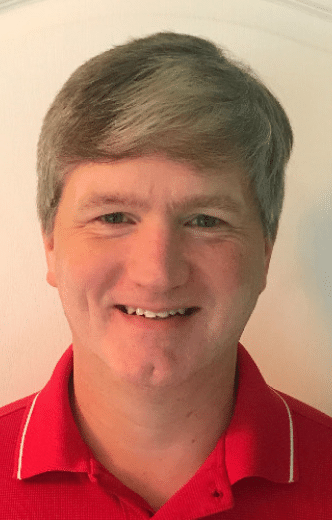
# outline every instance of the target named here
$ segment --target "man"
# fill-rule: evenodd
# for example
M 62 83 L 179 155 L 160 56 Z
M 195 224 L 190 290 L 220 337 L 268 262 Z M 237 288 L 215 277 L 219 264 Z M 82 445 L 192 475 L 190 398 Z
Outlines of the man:
M 41 392 L 3 408 L 1 416 L 1 517 L 8 519 L 201 519 L 332 519 L 332 420 L 314 409 L 268 387 L 239 339 L 265 285 L 283 201 L 284 173 L 292 145 L 292 133 L 288 118 L 276 99 L 250 70 L 227 58 L 224 53 L 205 40 L 186 35 L 162 33 L 121 45 L 88 61 L 72 75 L 57 96 L 44 120 L 38 151 L 38 206 L 48 267 L 47 280 L 59 293 L 74 340 L 59 362 L 48 384 Z

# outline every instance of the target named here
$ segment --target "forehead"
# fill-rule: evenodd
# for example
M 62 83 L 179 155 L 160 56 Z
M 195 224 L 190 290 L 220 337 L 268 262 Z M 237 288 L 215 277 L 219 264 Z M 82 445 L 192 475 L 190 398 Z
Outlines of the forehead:
M 211 205 L 216 206 L 220 204 L 235 212 L 248 203 L 250 199 L 245 172 L 238 166 L 226 164 L 218 169 L 199 169 L 192 164 L 170 160 L 163 157 L 154 156 L 125 159 L 114 162 L 96 163 L 92 162 L 76 166 L 67 177 L 62 199 L 70 199 L 70 203 L 81 210 L 87 210 L 101 205 L 125 202 L 140 209 L 148 210 L 155 202 L 167 203 L 174 208 L 182 207 L 186 209 L 193 206 L 205 207 Z

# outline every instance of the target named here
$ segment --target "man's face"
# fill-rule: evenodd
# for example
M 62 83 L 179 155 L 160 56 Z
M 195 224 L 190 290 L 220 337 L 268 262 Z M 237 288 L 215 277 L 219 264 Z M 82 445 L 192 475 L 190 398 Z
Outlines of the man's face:
M 264 288 L 272 247 L 264 238 L 258 211 L 243 183 L 243 173 L 240 168 L 227 166 L 217 174 L 201 174 L 190 165 L 155 156 L 130 159 L 106 164 L 89 163 L 78 166 L 68 177 L 59 206 L 53 235 L 44 238 L 48 267 L 47 281 L 58 290 L 72 332 L 74 349 L 88 353 L 108 368 L 115 378 L 146 386 L 164 386 L 178 384 L 205 368 L 222 369 L 226 359 L 236 348 L 239 337 L 255 306 L 258 297 Z M 134 309 L 163 313 L 180 309 L 186 313 L 157 318 L 127 313 Z

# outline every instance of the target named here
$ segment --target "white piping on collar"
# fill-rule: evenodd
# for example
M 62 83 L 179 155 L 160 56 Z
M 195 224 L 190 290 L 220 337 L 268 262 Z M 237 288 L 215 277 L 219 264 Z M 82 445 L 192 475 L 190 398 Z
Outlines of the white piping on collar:
M 269 387 L 283 402 L 286 408 L 288 415 L 289 420 L 290 440 L 290 460 L 289 477 L 289 481 L 287 482 L 291 483 L 294 482 L 294 430 L 292 417 L 291 412 L 287 403 L 283 397 L 275 390 L 273 388 Z
M 22 461 L 24 445 L 26 435 L 28 426 L 36 401 L 37 398 L 40 392 L 38 392 L 33 401 L 28 414 L 24 427 L 21 440 L 19 454 L 18 465 L 17 478 L 22 481 L 21 473 L 22 465 Z

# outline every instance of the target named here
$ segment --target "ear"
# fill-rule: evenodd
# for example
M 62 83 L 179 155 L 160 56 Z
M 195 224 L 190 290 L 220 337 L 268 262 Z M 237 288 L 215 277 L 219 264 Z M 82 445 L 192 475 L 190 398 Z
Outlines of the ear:
M 264 274 L 261 292 L 263 292 L 266 287 L 267 283 L 267 277 L 271 258 L 273 250 L 274 244 L 274 240 L 273 240 L 269 238 L 265 238 L 265 247 Z
M 52 233 L 48 235 L 42 231 L 42 234 L 47 264 L 47 272 L 46 279 L 49 284 L 54 287 L 57 287 L 55 267 L 56 262 L 55 261 L 54 238 L 54 234 Z

